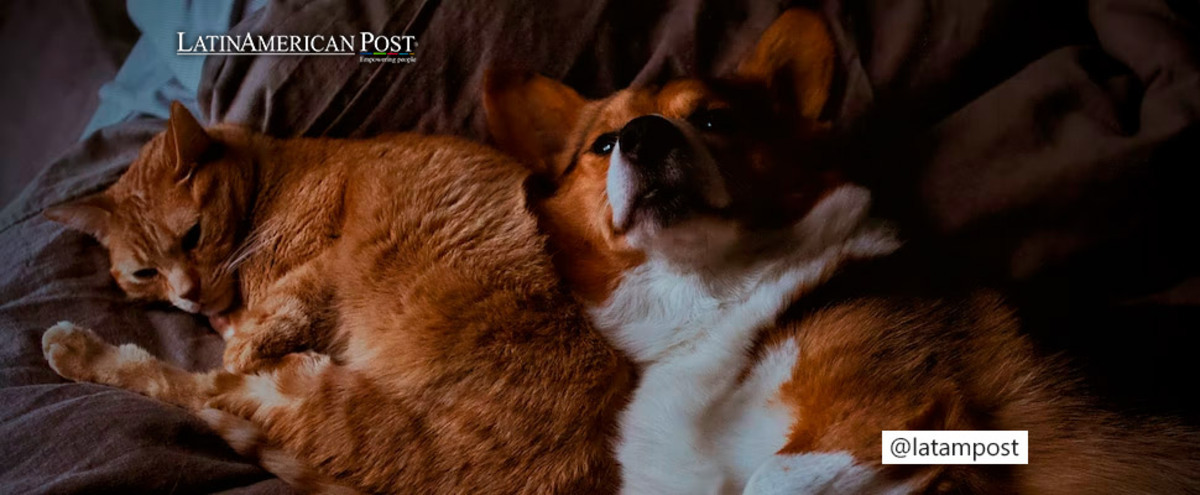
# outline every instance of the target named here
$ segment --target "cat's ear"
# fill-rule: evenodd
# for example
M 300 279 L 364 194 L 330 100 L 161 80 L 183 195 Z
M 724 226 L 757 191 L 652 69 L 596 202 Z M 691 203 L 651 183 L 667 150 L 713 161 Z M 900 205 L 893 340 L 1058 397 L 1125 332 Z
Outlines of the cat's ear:
M 103 192 L 49 208 L 43 214 L 49 219 L 93 236 L 103 244 L 107 245 L 107 239 L 114 205 L 108 194 Z
M 765 84 L 776 99 L 789 107 L 797 109 L 799 117 L 810 120 L 818 120 L 829 96 L 833 78 L 836 55 L 835 45 L 824 19 L 817 13 L 806 9 L 794 8 L 783 13 L 764 33 L 750 55 L 739 65 L 736 74 L 739 78 L 757 81 Z
M 173 160 L 177 180 L 183 180 L 189 178 L 199 164 L 199 160 L 212 144 L 211 140 L 203 127 L 187 109 L 179 101 L 172 101 L 166 134 L 165 147 L 168 159 Z
M 497 148 L 515 156 L 535 173 L 556 177 L 556 156 L 562 151 L 586 101 L 571 88 L 557 81 L 533 73 L 489 70 L 485 75 L 484 86 L 484 102 L 489 132 Z

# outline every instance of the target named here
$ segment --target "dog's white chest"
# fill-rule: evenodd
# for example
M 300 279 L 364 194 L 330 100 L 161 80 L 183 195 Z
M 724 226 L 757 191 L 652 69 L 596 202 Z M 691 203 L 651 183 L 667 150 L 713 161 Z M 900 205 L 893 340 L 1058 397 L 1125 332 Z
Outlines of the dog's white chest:
M 616 343 L 644 366 L 639 387 L 622 417 L 617 456 L 622 465 L 623 493 L 738 493 L 755 468 L 784 444 L 789 423 L 789 412 L 771 399 L 787 378 L 797 355 L 794 344 L 782 345 L 758 363 L 746 379 L 739 380 L 747 363 L 747 347 L 757 332 L 772 322 L 779 310 L 787 304 L 801 274 L 788 272 L 772 281 L 757 280 L 742 287 L 731 286 L 720 297 L 697 280 L 651 264 L 627 277 L 607 304 L 593 311 L 593 317 Z M 621 322 L 610 326 L 604 322 Z
M 622 417 L 616 455 L 622 467 L 623 492 L 634 494 L 740 493 L 752 475 L 785 444 L 793 413 L 776 401 L 779 387 L 789 379 L 800 350 L 792 340 L 771 349 L 755 363 L 749 363 L 748 349 L 761 329 L 774 323 L 778 315 L 798 296 L 825 281 L 846 257 L 869 257 L 892 252 L 898 245 L 888 228 L 866 222 L 870 194 L 855 186 L 844 186 L 828 194 L 792 229 L 794 237 L 790 247 L 752 265 L 709 266 L 705 269 L 678 269 L 664 259 L 654 257 L 626 274 L 604 305 L 590 309 L 593 320 L 612 342 L 643 367 L 641 381 Z M 762 486 L 780 486 L 770 474 L 756 477 Z

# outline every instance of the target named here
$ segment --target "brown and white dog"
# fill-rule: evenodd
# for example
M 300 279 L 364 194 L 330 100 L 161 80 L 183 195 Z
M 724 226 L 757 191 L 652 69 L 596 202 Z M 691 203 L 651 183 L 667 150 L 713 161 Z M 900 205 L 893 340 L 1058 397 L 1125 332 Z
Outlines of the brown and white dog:
M 887 256 L 900 245 L 891 229 L 869 216 L 870 193 L 807 159 L 809 145 L 826 128 L 819 120 L 833 74 L 834 48 L 823 20 L 814 13 L 792 9 L 773 24 L 733 77 L 721 81 L 675 80 L 662 87 L 628 89 L 601 100 L 587 101 L 562 84 L 538 76 L 492 73 L 485 84 L 489 127 L 496 144 L 528 163 L 542 182 L 530 189 L 540 221 L 556 249 L 556 263 L 607 337 L 640 365 L 640 386 L 623 414 L 616 454 L 622 467 L 623 493 L 1014 493 L 1194 493 L 1200 490 L 1197 434 L 1166 421 L 1143 421 L 1135 427 L 1096 408 L 1078 392 L 1058 361 L 1039 356 L 997 297 L 983 293 L 943 299 L 846 297 L 804 311 L 794 305 L 851 260 Z M 920 429 L 1029 430 L 1030 461 L 1028 466 L 881 466 L 881 431 Z

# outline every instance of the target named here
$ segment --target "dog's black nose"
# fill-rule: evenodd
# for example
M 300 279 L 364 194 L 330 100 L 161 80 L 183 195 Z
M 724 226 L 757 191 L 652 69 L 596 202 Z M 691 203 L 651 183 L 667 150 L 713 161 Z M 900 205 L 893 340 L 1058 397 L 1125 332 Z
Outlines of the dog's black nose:
M 621 152 L 632 163 L 640 167 L 653 167 L 661 165 L 673 151 L 682 151 L 686 145 L 686 139 L 681 130 L 674 124 L 665 118 L 657 115 L 649 115 L 636 118 L 625 125 L 620 132 L 619 139 L 619 145 Z

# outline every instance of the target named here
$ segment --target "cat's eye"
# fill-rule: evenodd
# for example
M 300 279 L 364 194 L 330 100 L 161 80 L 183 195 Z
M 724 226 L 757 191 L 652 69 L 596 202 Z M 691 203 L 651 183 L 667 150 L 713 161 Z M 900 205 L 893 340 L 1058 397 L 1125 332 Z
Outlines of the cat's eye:
M 594 141 L 590 148 L 590 152 L 597 155 L 607 155 L 611 153 L 617 142 L 618 135 L 614 132 L 610 132 L 601 135 Z
M 699 110 L 692 114 L 688 120 L 695 126 L 703 131 L 720 133 L 732 131 L 735 126 L 735 118 L 733 112 L 726 108 L 709 108 Z
M 154 268 L 144 268 L 138 270 L 133 273 L 133 276 L 138 279 L 145 280 L 152 279 L 158 275 L 158 270 Z
M 199 242 L 201 234 L 201 226 L 198 220 L 185 234 L 182 238 L 181 243 L 181 247 L 184 252 L 189 252 L 196 248 Z

